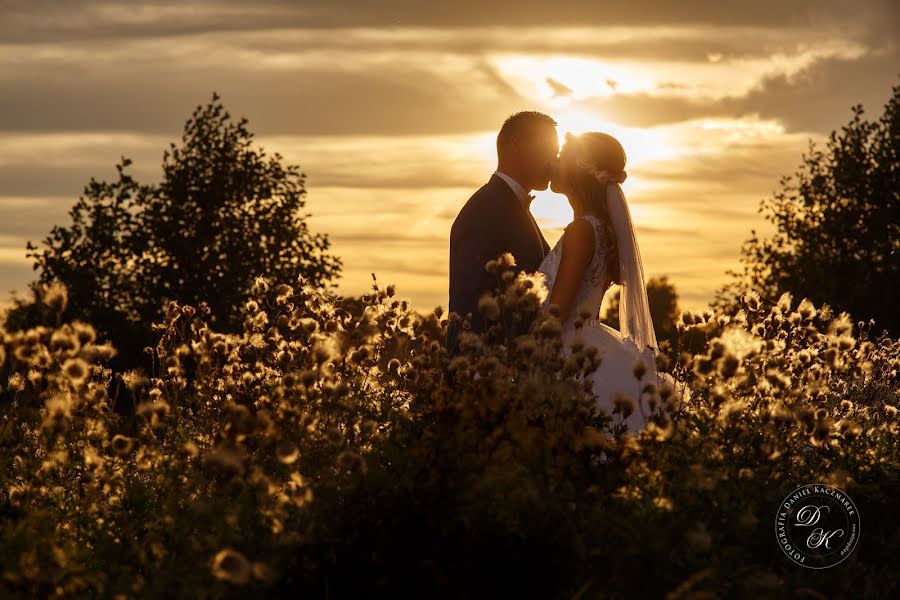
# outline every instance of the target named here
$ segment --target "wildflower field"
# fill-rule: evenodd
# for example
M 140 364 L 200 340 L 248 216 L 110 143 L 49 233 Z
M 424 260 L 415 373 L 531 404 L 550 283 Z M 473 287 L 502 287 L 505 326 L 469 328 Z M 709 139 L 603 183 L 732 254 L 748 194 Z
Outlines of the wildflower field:
M 3 333 L 0 408 L 0 595 L 7 597 L 290 597 L 345 598 L 370 593 L 423 597 L 508 597 L 518 593 L 530 598 L 896 597 L 898 592 L 900 465 L 900 342 L 872 332 L 870 326 L 788 294 L 771 304 L 749 293 L 736 312 L 683 313 L 658 368 L 673 374 L 678 386 L 645 389 L 655 410 L 650 426 L 633 438 L 615 425 L 620 415 L 592 415 L 592 398 L 580 378 L 601 360 L 591 348 L 578 347 L 562 359 L 559 321 L 537 310 L 546 293 L 538 280 L 494 263 L 500 283 L 489 312 L 496 326 L 483 335 L 465 335 L 465 355 L 450 360 L 444 344 L 448 318 L 439 308 L 423 316 L 376 282 L 357 315 L 301 277 L 292 286 L 258 277 L 243 310 L 243 333 L 222 334 L 210 324 L 208 305 L 169 304 L 163 321 L 155 324 L 154 372 L 113 376 L 106 363 L 119 351 L 80 320 Z M 812 570 L 795 565 L 780 551 L 773 523 L 781 501 L 794 487 L 817 482 L 837 486 L 854 499 L 862 519 L 860 543 L 850 558 L 830 569 Z M 70 298 L 59 285 L 43 297 L 47 307 L 61 316 Z M 516 319 L 536 319 L 532 333 L 510 336 Z M 134 417 L 115 409 L 132 405 Z

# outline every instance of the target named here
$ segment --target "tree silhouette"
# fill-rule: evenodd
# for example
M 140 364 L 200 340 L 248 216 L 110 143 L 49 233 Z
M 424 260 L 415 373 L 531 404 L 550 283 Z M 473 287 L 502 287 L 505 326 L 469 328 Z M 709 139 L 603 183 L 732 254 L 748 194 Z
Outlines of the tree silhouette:
M 776 232 L 768 239 L 759 238 L 754 230 L 742 249 L 743 272 L 728 271 L 733 279 L 716 293 L 715 304 L 734 311 L 742 294 L 754 290 L 767 300 L 776 300 L 785 290 L 798 298 L 808 297 L 814 304 L 828 304 L 837 311 L 846 311 L 856 319 L 874 319 L 876 330 L 886 329 L 893 337 L 900 335 L 900 313 L 897 309 L 900 277 L 900 170 L 897 165 L 900 148 L 900 86 L 894 86 L 892 97 L 879 121 L 863 120 L 863 106 L 853 106 L 853 119 L 839 132 L 832 132 L 823 151 L 811 144 L 794 176 L 781 178 L 782 189 L 773 198 L 762 200 L 759 211 L 776 226 Z
M 648 279 L 646 284 L 649 308 L 658 344 L 666 340 L 672 341 L 676 334 L 675 322 L 680 312 L 677 305 L 678 296 L 674 286 L 666 275 L 661 277 Z M 616 329 L 619 329 L 619 316 L 620 290 L 616 289 L 609 306 L 600 321 Z
M 47 248 L 40 251 L 29 240 L 27 247 L 41 272 L 38 280 L 30 284 L 34 301 L 15 300 L 5 323 L 8 331 L 77 317 L 94 325 L 100 337 L 110 340 L 120 352 L 110 365 L 115 370 L 151 365 L 143 348 L 156 345 L 151 323 L 162 321 L 168 300 L 191 304 L 208 303 L 217 331 L 234 332 L 242 330 L 241 311 L 256 277 L 264 274 L 270 282 L 296 285 L 299 275 L 313 286 L 326 287 L 340 274 L 341 260 L 327 253 L 330 243 L 326 235 L 310 233 L 304 218 L 305 174 L 296 166 L 282 166 L 278 152 L 271 157 L 251 147 L 253 134 L 246 129 L 247 118 L 233 122 L 214 91 L 210 104 L 198 106 L 184 126 L 181 148 L 172 143 L 163 154 L 163 176 L 160 184 L 142 185 L 125 171 L 132 161 L 124 156 L 117 166 L 118 180 L 111 183 L 92 180 L 70 212 L 72 225 L 54 227 L 44 242 Z M 69 292 L 65 314 L 52 314 L 40 301 L 52 281 L 62 282 Z

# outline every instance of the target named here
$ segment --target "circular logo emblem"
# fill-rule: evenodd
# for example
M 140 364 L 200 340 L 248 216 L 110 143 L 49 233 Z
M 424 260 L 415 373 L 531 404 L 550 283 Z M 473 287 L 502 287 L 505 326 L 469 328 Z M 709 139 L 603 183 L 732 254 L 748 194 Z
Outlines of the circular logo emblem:
M 825 484 L 807 484 L 792 491 L 782 502 L 776 515 L 775 526 L 778 543 L 786 555 L 794 562 L 807 568 L 822 569 L 834 566 L 846 559 L 858 544 L 860 533 L 860 523 L 859 512 L 850 498 L 841 490 Z

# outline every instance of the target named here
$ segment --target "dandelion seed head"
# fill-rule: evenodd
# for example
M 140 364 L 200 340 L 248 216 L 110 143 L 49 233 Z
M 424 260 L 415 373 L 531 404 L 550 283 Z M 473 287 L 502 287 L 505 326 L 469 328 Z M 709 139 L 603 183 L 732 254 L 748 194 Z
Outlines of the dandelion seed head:
M 815 307 L 811 301 L 807 298 L 804 298 L 799 305 L 797 309 L 797 312 L 803 320 L 811 320 L 816 316 L 817 312 Z
M 370 436 L 374 435 L 378 431 L 379 425 L 377 421 L 373 419 L 367 419 L 363 424 L 362 430 L 364 434 Z
M 131 392 L 136 392 L 149 383 L 149 379 L 144 376 L 138 369 L 131 369 L 122 374 L 121 377 L 123 381 Z
M 111 446 L 114 452 L 120 455 L 126 455 L 130 453 L 134 447 L 135 441 L 133 438 L 120 434 L 116 434 L 111 441 Z
M 200 452 L 199 447 L 194 441 L 188 440 L 183 444 L 182 448 L 182 452 L 190 458 L 197 458 Z
M 862 432 L 862 427 L 855 422 L 847 419 L 842 419 L 836 423 L 835 426 L 839 433 L 848 441 L 853 441 L 859 437 Z
M 74 333 L 72 326 L 66 325 L 52 333 L 49 346 L 52 350 L 71 353 L 78 350 L 81 345 Z
M 286 299 L 294 294 L 294 288 L 287 284 L 282 283 L 275 286 L 273 291 L 277 299 L 281 299 L 282 300 Z
M 248 407 L 243 404 L 234 403 L 227 405 L 226 409 L 229 416 L 229 424 L 234 431 L 239 434 L 246 434 L 251 432 L 255 424 L 255 420 Z
M 281 440 L 276 447 L 276 456 L 279 461 L 285 464 L 292 464 L 299 458 L 299 450 L 296 444 L 289 440 Z
M 350 358 L 353 362 L 360 363 L 365 361 L 370 358 L 371 354 L 371 350 L 369 346 L 363 345 L 358 348 L 351 353 Z
M 68 301 L 68 291 L 65 285 L 59 281 L 54 281 L 44 287 L 43 303 L 57 313 L 61 313 L 65 311 Z
M 300 371 L 299 378 L 301 384 L 307 389 L 312 387 L 316 382 L 319 378 L 318 374 L 314 370 L 310 369 L 305 369 Z
M 761 301 L 759 293 L 755 291 L 749 291 L 749 292 L 741 296 L 741 301 L 742 300 L 744 304 L 750 311 L 755 312 L 759 310 L 761 306 Z
M 580 353 L 584 349 L 585 345 L 585 341 L 582 334 L 578 333 L 572 339 L 570 343 L 570 347 L 573 353 Z
M 252 323 L 254 327 L 259 328 L 263 327 L 269 323 L 268 316 L 266 311 L 260 310 L 253 318 Z
M 630 395 L 616 391 L 613 399 L 614 407 L 613 413 L 621 413 L 626 420 L 634 411 L 636 407 L 636 401 Z
M 264 276 L 258 276 L 254 279 L 253 290 L 254 293 L 264 293 L 268 291 L 269 287 L 269 283 Z
M 842 312 L 839 316 L 833 319 L 829 324 L 826 331 L 833 336 L 838 337 L 851 334 L 853 323 L 848 313 Z
M 659 496 L 654 498 L 654 506 L 658 508 L 667 512 L 673 511 L 674 505 L 671 499 L 663 496 Z
M 544 304 L 548 296 L 545 275 L 541 272 L 537 272 L 519 271 L 513 284 L 514 289 L 518 289 L 521 294 L 521 300 L 523 307 L 531 310 L 535 310 L 539 307 Z
M 556 317 L 550 316 L 548 318 L 543 320 L 538 327 L 537 331 L 540 336 L 546 338 L 560 338 L 562 331 L 562 327 L 560 322 Z
M 138 415 L 148 419 L 154 415 L 167 415 L 170 411 L 171 407 L 167 401 L 158 395 L 155 400 L 148 400 L 138 404 L 135 410 Z
M 632 374 L 639 382 L 647 372 L 647 366 L 643 361 L 639 360 L 632 365 Z
M 318 339 L 315 343 L 312 349 L 313 359 L 317 365 L 321 365 L 332 362 L 338 355 L 336 342 L 332 337 Z
M 853 348 L 856 342 L 856 341 L 853 337 L 846 335 L 840 336 L 836 339 L 837 346 L 839 351 L 845 352 Z
M 497 258 L 497 262 L 498 268 L 503 269 L 510 269 L 516 266 L 515 258 L 513 254 L 509 252 L 505 252 Z
M 346 469 L 351 469 L 364 468 L 365 461 L 362 456 L 353 449 L 347 448 L 340 453 L 336 459 L 339 466 Z
M 224 444 L 220 444 L 205 453 L 204 457 L 206 465 L 211 468 L 222 473 L 227 476 L 231 476 L 243 474 L 245 468 L 242 454 L 237 449 Z
M 459 371 L 457 370 L 468 368 L 469 364 L 470 364 L 468 358 L 464 356 L 455 356 L 450 362 L 447 369 L 451 372 Z
M 739 415 L 747 409 L 747 403 L 742 399 L 736 398 L 724 402 L 719 409 L 719 412 L 717 417 L 720 422 L 724 422 L 734 415 Z
M 330 426 L 326 432 L 326 439 L 329 443 L 333 445 L 337 445 L 343 442 L 343 434 L 339 428 L 335 426 Z
M 740 361 L 737 356 L 729 352 L 724 356 L 720 362 L 719 371 L 723 378 L 729 379 L 735 375 L 740 365 Z
M 485 295 L 480 298 L 478 304 L 478 311 L 486 318 L 490 320 L 497 320 L 500 315 L 500 308 L 496 298 L 489 295 Z
M 81 385 L 87 377 L 89 372 L 89 365 L 82 359 L 77 357 L 75 358 L 70 358 L 63 362 L 62 369 L 63 374 L 71 380 L 75 385 Z
M 695 373 L 702 376 L 708 375 L 714 371 L 715 365 L 713 361 L 706 357 L 698 357 L 693 363 Z
M 759 352 L 762 347 L 762 340 L 742 327 L 736 325 L 732 325 L 725 328 L 720 335 L 714 340 L 722 344 L 724 351 L 729 352 L 736 356 L 739 360 Z
M 43 379 L 43 374 L 41 370 L 36 369 L 32 369 L 28 371 L 27 379 L 31 383 L 33 387 L 38 388 L 40 384 Z
M 231 548 L 224 548 L 214 556 L 211 569 L 214 576 L 219 579 L 238 586 L 242 586 L 249 583 L 252 571 L 249 561 L 239 552 Z
M 776 308 L 782 313 L 788 313 L 791 309 L 791 304 L 793 300 L 793 295 L 789 292 L 784 292 L 779 298 L 776 304 Z
M 21 373 L 13 373 L 7 380 L 6 384 L 9 391 L 13 393 L 20 392 L 25 388 L 25 377 L 23 377 Z

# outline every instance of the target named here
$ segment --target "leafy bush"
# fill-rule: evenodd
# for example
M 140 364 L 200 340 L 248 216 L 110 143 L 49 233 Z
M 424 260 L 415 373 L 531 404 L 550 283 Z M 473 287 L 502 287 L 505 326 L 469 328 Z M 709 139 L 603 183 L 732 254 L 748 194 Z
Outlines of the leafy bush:
M 648 278 L 646 285 L 649 308 L 657 341 L 661 344 L 665 343 L 671 345 L 677 336 L 676 322 L 681 311 L 678 306 L 678 295 L 674 286 L 666 276 Z M 620 289 L 616 289 L 611 297 L 610 303 L 602 318 L 602 322 L 615 329 L 619 330 L 619 323 Z
M 900 278 L 900 99 L 900 85 L 896 85 L 880 119 L 871 121 L 863 119 L 863 106 L 853 106 L 853 119 L 838 132 L 832 132 L 823 150 L 812 144 L 795 175 L 781 179 L 782 190 L 761 202 L 759 210 L 775 227 L 775 232 L 767 238 L 758 236 L 755 231 L 742 247 L 742 272 L 731 272 L 732 281 L 716 293 L 719 304 L 727 310 L 741 294 L 753 290 L 774 303 L 785 290 L 817 304 L 829 303 L 837 310 L 846 311 L 856 319 L 874 319 L 878 331 L 887 330 L 892 337 L 900 337 L 900 318 L 897 310 L 899 286 L 888 284 Z
M 170 597 L 286 596 L 349 597 L 364 592 L 450 596 L 525 594 L 529 597 L 701 596 L 706 591 L 729 597 L 795 597 L 798 593 L 886 598 L 899 592 L 891 563 L 900 548 L 894 505 L 899 488 L 900 343 L 884 336 L 872 339 L 844 315 L 783 295 L 775 304 L 747 294 L 738 313 L 684 313 L 671 354 L 659 360 L 680 386 L 647 389 L 656 411 L 649 426 L 633 438 L 616 425 L 620 415 L 597 414 L 583 376 L 601 360 L 591 348 L 561 348 L 559 320 L 537 310 L 547 290 L 529 273 L 511 274 L 509 256 L 490 262 L 499 286 L 479 307 L 494 325 L 483 334 L 462 335 L 463 355 L 450 359 L 443 344 L 447 323 L 440 308 L 422 316 L 375 282 L 358 316 L 339 307 L 340 301 L 300 277 L 294 286 L 256 278 L 250 299 L 241 307 L 242 332 L 221 334 L 209 325 L 210 306 L 170 303 L 160 323 L 151 377 L 132 372 L 120 379 L 141 420 L 135 429 L 109 410 L 112 382 L 105 365 L 116 349 L 95 343 L 94 329 L 83 321 L 5 333 L 1 353 L 4 421 L 0 435 L 0 546 L 3 595 L 28 597 L 56 595 Z M 771 523 L 782 497 L 800 484 L 835 483 L 854 499 L 866 524 L 855 554 L 836 568 L 813 572 L 794 565 L 780 552 Z M 534 321 L 528 333 L 511 334 L 524 321 Z M 62 312 L 53 295 L 47 307 Z
M 112 342 L 119 349 L 112 365 L 117 372 L 140 366 L 150 367 L 144 348 L 156 344 L 150 324 L 161 321 L 169 300 L 195 305 L 207 301 L 211 320 L 221 332 L 240 332 L 239 307 L 247 300 L 254 277 L 264 274 L 272 281 L 290 283 L 301 274 L 312 283 L 326 288 L 339 275 L 342 261 L 328 252 L 330 245 L 327 235 L 310 233 L 305 218 L 305 176 L 296 165 L 283 165 L 279 153 L 270 156 L 253 146 L 253 133 L 246 128 L 247 118 L 234 122 L 215 92 L 210 103 L 196 109 L 184 126 L 182 144 L 163 151 L 162 180 L 154 184 L 141 184 L 127 172 L 132 161 L 124 156 L 117 166 L 118 180 L 110 182 L 91 180 L 71 210 L 72 224 L 53 227 L 40 250 L 29 241 L 27 247 L 40 277 L 30 285 L 34 300 L 16 299 L 7 319 L 7 329 L 28 329 L 37 325 L 58 326 L 55 316 L 44 309 L 43 297 L 52 281 L 63 283 L 69 295 L 63 319 L 88 321 L 96 328 L 98 338 Z

